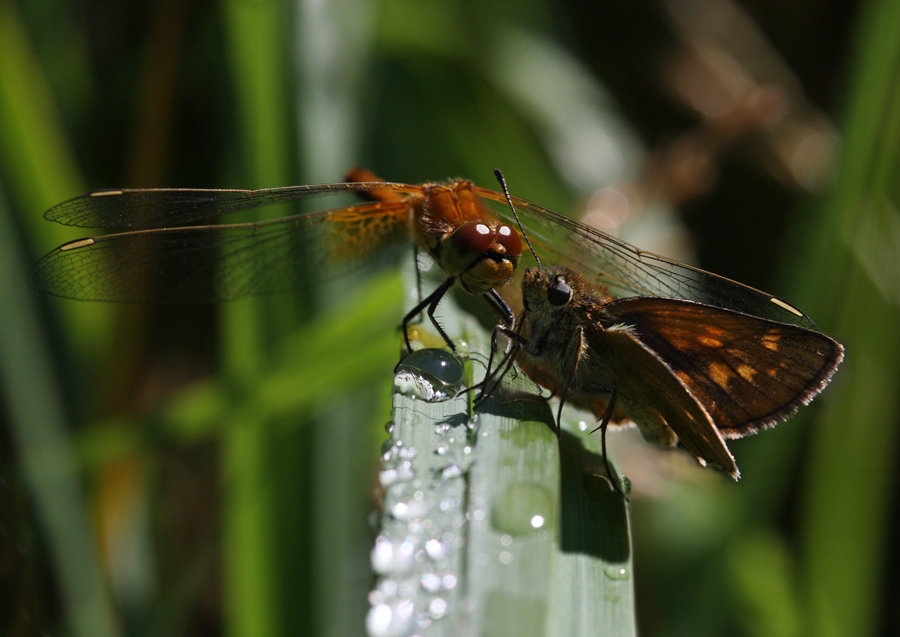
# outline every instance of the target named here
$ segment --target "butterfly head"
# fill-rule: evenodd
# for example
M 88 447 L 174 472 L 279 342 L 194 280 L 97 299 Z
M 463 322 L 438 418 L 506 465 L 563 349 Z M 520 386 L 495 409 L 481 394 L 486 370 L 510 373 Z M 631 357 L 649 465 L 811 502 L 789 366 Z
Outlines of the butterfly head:
M 526 312 L 546 312 L 553 313 L 566 310 L 575 302 L 584 297 L 590 285 L 580 274 L 563 267 L 550 267 L 546 268 L 529 268 L 523 276 L 523 305 Z

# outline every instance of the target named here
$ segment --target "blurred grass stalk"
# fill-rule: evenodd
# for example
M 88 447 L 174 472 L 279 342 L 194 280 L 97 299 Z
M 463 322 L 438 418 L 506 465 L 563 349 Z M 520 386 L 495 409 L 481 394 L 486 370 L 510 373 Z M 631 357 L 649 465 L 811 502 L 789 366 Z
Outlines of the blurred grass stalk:
M 19 209 L 27 212 L 22 218 L 22 226 L 33 244 L 42 251 L 77 237 L 70 228 L 46 222 L 41 213 L 64 199 L 81 194 L 84 190 L 83 182 L 42 67 L 14 3 L 5 0 L 0 3 L 0 137 L 0 153 L 4 170 L 8 176 L 4 187 Z M 78 304 L 58 314 L 68 346 L 84 360 L 94 363 L 105 360 L 107 340 L 104 336 L 110 331 L 113 313 L 106 304 Z
M 855 36 L 856 49 L 845 109 L 843 157 L 836 184 L 825 205 L 821 219 L 809 225 L 817 231 L 809 246 L 808 260 L 798 294 L 827 330 L 843 341 L 848 351 L 843 369 L 818 405 L 823 408 L 813 436 L 801 507 L 801 589 L 807 593 L 808 634 L 826 636 L 878 634 L 882 618 L 891 615 L 881 594 L 891 549 L 885 542 L 895 494 L 884 485 L 895 484 L 900 402 L 896 388 L 900 385 L 900 263 L 897 256 L 900 243 L 900 180 L 900 3 L 885 0 L 862 5 Z
M 234 422 L 224 444 L 225 534 L 227 632 L 234 635 L 255 635 L 300 630 L 322 635 L 344 635 L 358 631 L 364 610 L 363 584 L 356 576 L 362 556 L 347 548 L 360 543 L 360 485 L 343 483 L 351 475 L 363 480 L 366 464 L 353 455 L 354 441 L 359 439 L 358 423 L 370 420 L 361 410 L 364 396 L 356 395 L 337 416 L 318 415 L 310 430 L 289 442 L 272 439 L 271 429 L 250 416 L 245 422 Z M 371 27 L 365 3 L 275 2 L 251 3 L 228 1 L 225 12 L 242 146 L 253 187 L 291 184 L 298 180 L 290 167 L 300 163 L 301 182 L 336 181 L 357 158 L 360 72 L 368 59 L 366 29 Z M 247 382 L 265 368 L 269 345 L 328 302 L 303 289 L 294 306 L 247 299 L 226 308 L 223 351 L 227 353 L 226 373 Z M 287 563 L 295 557 L 301 573 L 287 573 Z M 297 110 L 293 122 L 288 106 L 293 100 Z M 310 278 L 328 276 L 322 272 L 307 272 Z M 295 417 L 311 420 L 309 413 Z M 294 448 L 294 458 L 284 451 Z M 291 144 L 297 138 L 299 151 Z
M 102 573 L 87 505 L 71 444 L 63 394 L 52 361 L 50 340 L 27 279 L 31 257 L 16 240 L 23 228 L 35 246 L 47 247 L 36 238 L 49 236 L 59 242 L 69 237 L 65 229 L 37 227 L 45 222 L 39 213 L 83 188 L 39 61 L 13 2 L 0 1 L 0 153 L 9 178 L 0 183 L 0 295 L 0 376 L 16 452 L 33 499 L 43 538 L 48 546 L 62 604 L 65 629 L 75 636 L 118 635 L 119 628 L 111 597 Z M 97 362 L 105 352 L 99 335 L 109 328 L 109 307 L 83 305 L 65 314 L 63 326 L 68 347 L 84 355 L 84 361 Z M 14 197 L 20 209 L 27 212 L 18 228 L 13 221 L 7 195 Z M 34 631 L 48 629 L 45 616 L 32 617 Z
M 50 561 L 54 566 L 63 605 L 67 630 L 74 635 L 88 637 L 118 634 L 116 616 L 101 570 L 86 503 L 68 430 L 63 398 L 49 355 L 49 342 L 41 331 L 41 322 L 32 291 L 27 287 L 27 257 L 14 239 L 17 235 L 6 202 L 0 198 L 0 296 L 6 309 L 0 313 L 0 385 L 8 407 L 16 451 L 35 504 L 37 516 L 50 549 Z M 33 617 L 35 630 L 43 628 L 44 617 Z M 16 547 L 16 561 L 27 559 L 17 553 L 25 547 Z M 22 602 L 27 601 L 19 590 L 15 596 Z M 28 613 L 20 607 L 17 612 Z
M 370 576 L 366 561 L 371 540 L 370 513 L 372 505 L 371 485 L 387 412 L 387 390 L 391 360 L 371 368 L 385 379 L 374 396 L 348 385 L 340 401 L 316 417 L 316 426 L 311 429 L 311 474 L 315 479 L 306 489 L 311 498 L 312 514 L 296 520 L 309 525 L 310 542 L 305 548 L 311 586 L 295 592 L 307 596 L 308 616 L 297 613 L 292 626 L 299 630 L 311 625 L 313 634 L 339 636 L 361 632 L 366 610 L 365 594 Z M 375 3 L 371 0 L 300 0 L 294 4 L 292 61 L 297 90 L 294 114 L 298 135 L 297 153 L 303 184 L 342 180 L 348 168 L 360 162 L 363 109 L 372 107 L 365 99 L 372 56 Z M 347 299 L 349 289 L 347 285 L 317 286 L 316 304 L 324 311 Z M 395 336 L 399 305 L 393 306 L 395 321 L 384 336 Z M 349 353 L 350 362 L 361 362 L 362 345 L 357 353 Z M 329 277 L 328 271 L 309 272 L 311 277 Z M 353 280 L 366 278 L 360 270 Z
M 222 443 L 224 618 L 225 633 L 236 637 L 280 634 L 285 619 L 283 600 L 279 594 L 279 544 L 276 483 L 272 476 L 276 468 L 272 431 L 263 417 L 244 409 L 229 416 Z M 287 87 L 291 86 L 285 63 L 288 33 L 285 27 L 288 5 L 282 2 L 247 3 L 233 0 L 223 4 L 225 28 L 231 65 L 238 124 L 238 145 L 243 154 L 242 171 L 253 188 L 289 183 L 291 161 L 290 128 L 286 107 Z M 270 353 L 267 343 L 276 342 L 284 332 L 276 333 L 272 319 L 266 322 L 267 299 L 247 298 L 222 306 L 222 332 L 223 374 L 244 386 L 262 374 Z

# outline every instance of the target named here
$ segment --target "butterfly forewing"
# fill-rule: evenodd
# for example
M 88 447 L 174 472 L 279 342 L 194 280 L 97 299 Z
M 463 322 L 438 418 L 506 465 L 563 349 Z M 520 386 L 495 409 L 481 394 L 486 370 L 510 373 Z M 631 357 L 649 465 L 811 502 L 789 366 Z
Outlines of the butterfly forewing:
M 611 324 L 627 325 L 642 344 L 659 356 L 710 414 L 717 427 L 726 438 L 737 438 L 783 420 L 795 412 L 799 405 L 808 403 L 827 383 L 842 358 L 842 346 L 819 332 L 696 303 L 655 298 L 629 298 L 611 302 L 605 307 Z

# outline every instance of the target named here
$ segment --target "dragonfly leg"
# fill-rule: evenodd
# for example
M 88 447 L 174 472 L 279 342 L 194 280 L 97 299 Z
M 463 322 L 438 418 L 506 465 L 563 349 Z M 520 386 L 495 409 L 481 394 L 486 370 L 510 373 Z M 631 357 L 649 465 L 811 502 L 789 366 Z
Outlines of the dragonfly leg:
M 493 288 L 482 295 L 497 312 L 503 321 L 508 326 L 513 326 L 514 317 L 513 313 L 509 306 L 501 296 Z
M 402 327 L 404 338 L 408 351 L 412 351 L 408 333 L 408 326 L 423 309 L 427 308 L 427 312 L 428 316 L 442 337 L 453 352 L 456 353 L 456 346 L 438 323 L 434 316 L 434 312 L 437 306 L 443 297 L 454 283 L 457 277 L 451 276 L 427 297 L 421 301 L 409 312 L 404 317 L 402 323 Z

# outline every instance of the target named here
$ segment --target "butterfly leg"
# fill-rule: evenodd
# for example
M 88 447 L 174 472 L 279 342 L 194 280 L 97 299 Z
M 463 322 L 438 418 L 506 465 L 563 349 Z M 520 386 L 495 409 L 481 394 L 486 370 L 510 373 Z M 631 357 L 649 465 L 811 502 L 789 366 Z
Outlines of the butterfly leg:
M 601 448 L 603 457 L 604 465 L 607 475 L 613 486 L 615 491 L 619 493 L 624 499 L 628 499 L 626 495 L 620 487 L 619 480 L 615 478 L 608 461 L 606 437 L 609 422 L 613 413 L 616 401 L 617 393 L 615 389 L 606 390 L 611 394 L 606 408 L 599 421 L 599 425 L 591 433 L 601 430 Z
M 441 300 L 455 281 L 456 277 L 451 276 L 433 292 L 427 297 L 421 301 L 409 312 L 404 317 L 402 323 L 402 328 L 406 345 L 408 351 L 412 351 L 408 333 L 408 326 L 419 313 L 427 307 L 427 315 L 442 337 L 453 352 L 456 353 L 456 346 L 436 320 L 434 316 L 434 311 Z
M 578 364 L 584 341 L 584 326 L 578 325 L 575 329 L 574 333 L 567 346 L 561 362 L 561 369 L 571 369 L 558 391 L 560 398 L 560 403 L 557 414 L 557 437 L 561 440 L 561 417 L 564 404 L 576 376 Z M 540 355 L 540 351 L 533 351 L 534 355 Z
M 559 405 L 557 413 L 556 424 L 556 431 L 558 442 L 562 441 L 561 440 L 561 417 L 566 396 L 568 392 L 564 391 L 560 397 Z
M 519 348 L 524 346 L 528 343 L 517 331 L 498 323 L 492 331 L 491 347 L 484 379 L 480 382 L 481 392 L 474 403 L 480 403 L 487 399 L 500 384 L 502 380 L 514 366 L 515 356 Z M 496 367 L 492 367 L 494 358 L 499 349 L 498 344 L 498 339 L 501 334 L 507 337 L 509 341 L 503 357 Z M 493 386 L 488 388 L 493 380 Z M 520 323 L 517 329 L 522 328 Z

